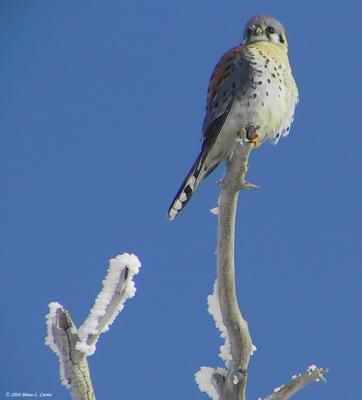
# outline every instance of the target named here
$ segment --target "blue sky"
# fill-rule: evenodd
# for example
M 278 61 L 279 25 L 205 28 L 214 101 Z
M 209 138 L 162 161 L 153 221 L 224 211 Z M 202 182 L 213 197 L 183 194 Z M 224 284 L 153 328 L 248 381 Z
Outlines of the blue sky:
M 266 145 L 251 155 L 249 179 L 263 189 L 240 195 L 236 244 L 237 281 L 240 304 L 258 349 L 251 361 L 248 391 L 250 400 L 265 395 L 311 364 L 331 367 L 327 385 L 313 385 L 295 398 L 328 400 L 358 398 L 362 356 L 361 281 L 361 149 L 362 141 L 360 24 L 361 4 L 351 0 L 330 4 L 319 2 L 208 0 L 170 0 L 29 2 L 0 1 L 0 101 L 1 263 L 3 272 L 1 296 L 2 306 L 0 399 L 8 392 L 50 392 L 56 400 L 70 397 L 59 381 L 57 358 L 44 344 L 47 304 L 54 299 L 70 310 L 77 325 L 83 322 L 100 288 L 110 258 L 124 251 L 135 252 L 144 264 L 136 279 L 137 293 L 108 332 L 99 340 L 96 354 L 89 359 L 96 394 L 99 399 L 167 399 L 204 399 L 192 379 L 199 366 L 222 366 L 217 355 L 221 341 L 206 308 L 206 297 L 212 290 L 215 273 L 216 218 L 207 211 L 216 204 L 221 167 L 205 181 L 182 214 L 171 224 L 166 218 L 167 208 L 198 152 L 209 76 L 222 53 L 240 42 L 245 21 L 259 12 L 272 14 L 286 25 L 292 64 L 301 99 L 290 135 L 276 146 Z

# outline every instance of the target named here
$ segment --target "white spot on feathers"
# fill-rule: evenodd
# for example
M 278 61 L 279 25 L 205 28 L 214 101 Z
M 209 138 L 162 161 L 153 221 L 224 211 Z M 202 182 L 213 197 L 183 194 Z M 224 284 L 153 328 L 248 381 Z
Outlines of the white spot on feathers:
M 191 176 L 189 180 L 189 186 L 190 186 L 193 191 L 195 187 L 196 180 L 195 176 Z
M 185 202 L 187 199 L 186 193 L 184 191 L 180 196 L 180 198 L 179 198 L 181 202 Z
M 177 211 L 172 208 L 169 212 L 169 218 L 171 221 L 176 217 L 177 213 Z

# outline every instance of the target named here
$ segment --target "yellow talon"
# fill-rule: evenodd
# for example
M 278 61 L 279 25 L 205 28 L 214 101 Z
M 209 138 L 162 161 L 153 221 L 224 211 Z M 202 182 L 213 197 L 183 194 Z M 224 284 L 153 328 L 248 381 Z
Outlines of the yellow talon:
M 260 142 L 259 134 L 258 136 L 257 133 L 253 139 L 251 139 L 251 142 L 254 148 L 255 148 L 259 147 L 261 143 Z
M 251 125 L 244 129 L 246 138 L 253 146 L 255 148 L 259 147 L 261 144 L 261 142 L 258 134 L 257 131 L 260 127 L 258 126 Z

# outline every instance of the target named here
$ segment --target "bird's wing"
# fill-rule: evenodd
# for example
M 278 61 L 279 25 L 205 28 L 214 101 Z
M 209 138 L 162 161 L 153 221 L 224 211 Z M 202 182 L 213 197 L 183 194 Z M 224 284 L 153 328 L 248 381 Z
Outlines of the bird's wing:
M 222 56 L 219 62 L 216 66 L 211 76 L 208 89 L 206 111 L 202 133 L 203 142 L 202 147 L 203 156 L 200 161 L 203 163 L 213 147 L 228 116 L 234 101 L 237 93 L 243 93 L 243 87 L 248 90 L 253 80 L 253 74 L 252 61 L 248 58 L 248 53 L 245 46 L 241 45 L 230 50 Z M 206 176 L 218 165 L 209 167 Z
M 251 64 L 247 57 L 243 45 L 232 49 L 222 56 L 211 77 L 209 85 L 207 100 L 206 114 L 203 127 L 203 141 L 201 151 L 194 164 L 186 177 L 169 208 L 168 215 L 169 219 L 173 220 L 176 216 L 185 206 L 192 196 L 200 182 L 214 170 L 225 158 L 230 150 L 231 144 L 223 142 L 223 139 L 217 140 L 222 129 L 227 119 L 237 92 L 244 87 L 246 88 L 252 76 Z M 228 136 L 225 140 L 234 140 L 232 135 L 225 135 Z

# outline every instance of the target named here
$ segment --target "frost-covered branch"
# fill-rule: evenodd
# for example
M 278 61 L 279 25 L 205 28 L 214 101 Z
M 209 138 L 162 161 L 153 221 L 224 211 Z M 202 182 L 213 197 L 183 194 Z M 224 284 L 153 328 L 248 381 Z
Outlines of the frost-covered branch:
M 110 260 L 108 272 L 106 277 L 103 282 L 103 289 L 98 295 L 89 315 L 78 331 L 80 337 L 80 341 L 77 345 L 77 349 L 89 355 L 93 354 L 95 350 L 95 345 L 101 334 L 107 331 L 121 310 L 123 310 L 125 301 L 135 295 L 135 286 L 133 280 L 133 276 L 138 273 L 141 265 L 137 257 L 132 254 L 125 253 Z
M 54 302 L 49 304 L 49 312 L 46 319 L 48 334 L 45 341 L 57 355 L 59 359 L 61 383 L 71 391 L 73 400 L 91 400 L 95 399 L 87 361 L 87 357 L 96 351 L 96 343 L 102 333 L 106 332 L 124 306 L 126 300 L 134 296 L 136 290 L 133 280 L 133 276 L 138 273 L 141 265 L 137 257 L 132 254 L 125 253 L 111 260 L 107 275 L 103 282 L 103 286 L 88 317 L 78 330 L 70 317 L 70 313 L 59 304 Z
M 71 318 L 69 312 L 58 303 L 53 302 L 49 304 L 49 312 L 46 318 L 47 320 L 48 335 L 46 338 L 46 342 L 57 355 L 59 359 L 61 383 L 70 390 L 73 399 L 78 400 L 94 400 L 95 396 L 90 376 L 87 358 L 84 353 L 76 350 L 76 345 L 79 340 L 76 327 Z
M 310 365 L 305 373 L 293 376 L 291 382 L 278 388 L 274 389 L 274 393 L 263 400 L 287 400 L 289 399 L 298 392 L 303 389 L 307 386 L 312 383 L 321 381 L 326 382 L 325 376 L 328 371 L 328 368 L 318 368 L 314 365 Z

